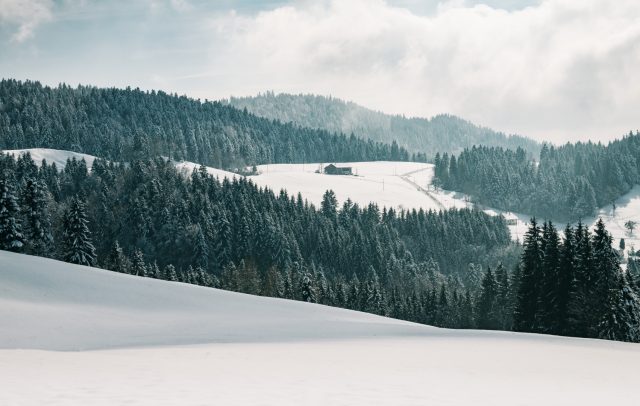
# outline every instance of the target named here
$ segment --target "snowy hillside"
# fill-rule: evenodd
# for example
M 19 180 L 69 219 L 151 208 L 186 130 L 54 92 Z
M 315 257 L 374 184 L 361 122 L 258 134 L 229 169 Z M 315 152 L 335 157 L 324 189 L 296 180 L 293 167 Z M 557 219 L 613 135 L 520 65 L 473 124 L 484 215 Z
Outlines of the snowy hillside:
M 433 188 L 430 184 L 433 178 L 433 165 L 424 163 L 375 161 L 377 162 L 340 163 L 336 165 L 353 167 L 354 176 L 340 176 L 315 173 L 322 167 L 320 163 L 297 164 L 274 164 L 258 166 L 259 175 L 248 177 L 259 186 L 268 187 L 277 192 L 284 188 L 292 197 L 301 192 L 303 198 L 318 206 L 325 191 L 329 189 L 335 192 L 340 204 L 348 198 L 362 206 L 375 202 L 380 206 L 393 207 L 397 209 L 441 209 L 471 207 L 468 196 L 461 193 Z M 617 199 L 615 214 L 611 205 L 600 209 L 596 217 L 584 220 L 586 224 L 594 225 L 598 218 L 602 217 L 615 240 L 616 246 L 620 238 L 624 238 L 627 243 L 627 252 L 633 244 L 636 250 L 640 249 L 640 229 L 632 235 L 623 227 L 626 220 L 634 220 L 640 224 L 640 186 L 636 186 L 629 193 Z M 90 168 L 96 157 L 69 151 L 36 148 L 32 149 L 2 151 L 13 155 L 23 153 L 28 151 L 36 162 L 46 159 L 48 163 L 55 162 L 59 168 L 63 168 L 68 158 L 85 159 Z M 530 216 L 526 214 L 506 212 L 490 208 L 484 208 L 485 212 L 492 215 L 501 214 L 515 223 L 508 226 L 513 239 L 522 241 Z M 208 173 L 220 179 L 242 177 L 231 172 L 211 167 L 206 167 Z M 189 174 L 201 165 L 192 162 L 182 161 L 175 164 L 179 171 Z
M 607 229 L 611 234 L 614 239 L 614 245 L 617 249 L 620 239 L 624 238 L 626 245 L 626 253 L 632 249 L 640 250 L 640 230 L 636 229 L 632 234 L 625 228 L 624 224 L 629 220 L 637 222 L 640 226 L 640 185 L 635 185 L 631 191 L 617 199 L 615 203 L 615 212 L 612 204 L 601 208 L 595 218 L 586 219 L 585 223 L 593 225 L 601 217 L 606 224 Z
M 41 258 L 0 251 L 0 327 L 0 348 L 21 348 L 55 350 L 79 350 L 149 345 L 169 345 L 220 342 L 272 342 L 313 339 L 328 339 L 382 336 L 410 336 L 430 334 L 437 329 L 362 313 L 297 302 L 248 295 L 115 273 Z
M 195 405 L 212 404 L 235 405 L 373 405 L 567 405 L 636 404 L 639 395 L 635 389 L 640 353 L 640 345 L 498 332 L 443 330 L 324 306 L 250 296 L 189 285 L 141 278 L 0 251 L 0 377 L 3 382 L 0 405 L 115 405 Z
M 68 159 L 76 158 L 76 160 L 86 159 L 85 160 L 90 169 L 96 157 L 91 155 L 69 151 L 53 149 L 39 148 L 34 148 L 30 149 L 10 150 L 3 150 L 2 152 L 16 157 L 28 152 L 36 163 L 40 164 L 44 158 L 48 164 L 55 163 L 58 168 L 64 168 Z

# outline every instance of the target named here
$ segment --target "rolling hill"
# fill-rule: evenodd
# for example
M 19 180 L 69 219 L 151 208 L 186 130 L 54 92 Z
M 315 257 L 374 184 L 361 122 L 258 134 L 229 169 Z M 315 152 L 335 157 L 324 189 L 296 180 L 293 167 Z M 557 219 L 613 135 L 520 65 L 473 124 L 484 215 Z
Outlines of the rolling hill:
M 324 129 L 336 133 L 354 134 L 359 137 L 386 143 L 394 141 L 411 152 L 423 152 L 432 157 L 438 152 L 458 153 L 475 145 L 496 146 L 514 149 L 521 147 L 537 159 L 540 151 L 540 144 L 528 138 L 516 135 L 507 135 L 474 124 L 458 117 L 450 115 L 438 115 L 428 119 L 386 114 L 335 98 L 312 95 L 273 94 L 271 91 L 254 97 L 231 98 L 225 102 L 240 109 L 246 109 L 250 112 L 259 116 L 284 122 L 293 122 L 303 127 Z
M 445 404 L 450 405 L 541 405 L 627 403 L 636 398 L 635 381 L 640 349 L 636 344 L 499 332 L 445 330 L 326 306 L 259 297 L 127 275 L 40 258 L 0 251 L 0 376 L 4 382 L 0 403 L 10 405 L 128 404 L 183 405 L 219 404 L 310 405 L 399 405 Z

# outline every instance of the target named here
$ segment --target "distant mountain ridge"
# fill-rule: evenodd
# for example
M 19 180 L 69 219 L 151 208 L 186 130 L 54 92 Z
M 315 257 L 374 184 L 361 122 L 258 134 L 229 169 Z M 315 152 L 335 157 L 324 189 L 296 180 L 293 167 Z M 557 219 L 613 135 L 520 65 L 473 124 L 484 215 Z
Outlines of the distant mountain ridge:
M 410 152 L 422 152 L 432 157 L 438 152 L 458 153 L 475 145 L 493 146 L 514 149 L 521 147 L 537 159 L 541 145 L 532 139 L 517 135 L 509 135 L 476 125 L 464 119 L 451 115 L 438 115 L 431 118 L 409 118 L 398 115 L 391 115 L 369 109 L 354 103 L 331 97 L 306 94 L 295 95 L 282 93 L 265 92 L 254 97 L 232 97 L 224 102 L 240 109 L 246 109 L 255 115 L 284 122 L 292 122 L 304 127 L 323 129 L 336 133 L 355 134 L 356 136 L 386 143 L 396 142 Z

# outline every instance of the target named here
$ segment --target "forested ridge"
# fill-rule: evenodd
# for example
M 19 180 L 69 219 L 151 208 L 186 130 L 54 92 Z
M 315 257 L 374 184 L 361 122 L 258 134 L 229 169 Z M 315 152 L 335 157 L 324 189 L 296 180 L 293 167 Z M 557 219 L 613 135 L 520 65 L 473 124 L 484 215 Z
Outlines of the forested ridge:
M 78 264 L 98 266 L 118 272 L 220 288 L 242 292 L 326 304 L 445 327 L 517 330 L 638 342 L 640 277 L 637 264 L 631 263 L 629 274 L 621 271 L 617 253 L 611 246 L 611 238 L 600 222 L 594 234 L 580 225 L 575 231 L 568 227 L 563 242 L 550 222 L 541 229 L 533 220 L 523 247 L 510 241 L 504 218 L 469 209 L 436 212 L 383 210 L 372 204 L 364 208 L 347 201 L 340 208 L 332 191 L 327 191 L 318 209 L 301 198 L 262 189 L 244 178 L 219 181 L 201 168 L 187 177 L 177 171 L 173 163 L 163 158 L 133 161 L 125 165 L 96 159 L 90 172 L 84 161 L 70 160 L 62 171 L 44 161 L 40 167 L 26 154 L 18 158 L 0 154 L 0 249 L 51 257 Z
M 389 160 L 409 160 L 408 152 L 394 143 L 383 144 L 321 130 L 304 128 L 293 124 L 284 124 L 266 119 L 218 102 L 201 101 L 157 91 L 148 92 L 137 89 L 104 89 L 87 86 L 70 87 L 64 84 L 54 88 L 43 86 L 38 82 L 5 79 L 0 82 L 0 149 L 16 149 L 42 147 L 68 150 L 86 153 L 117 161 L 126 161 L 163 155 L 179 160 L 187 160 L 223 169 L 235 168 L 264 163 L 322 162 Z
M 410 152 L 416 154 L 416 160 L 431 160 L 437 152 L 460 153 L 464 148 L 476 145 L 498 146 L 515 149 L 519 147 L 524 149 L 532 156 L 537 156 L 540 150 L 540 143 L 525 137 L 505 134 L 481 127 L 455 116 L 449 115 L 438 115 L 430 119 L 422 118 L 410 118 L 402 116 L 386 114 L 368 109 L 351 102 L 346 102 L 336 98 L 305 94 L 296 95 L 269 92 L 253 97 L 229 98 L 228 103 L 241 109 L 245 108 L 256 115 L 285 122 L 293 122 L 305 127 L 325 129 L 332 132 L 350 134 L 380 142 L 389 143 L 395 141 Z
M 447 189 L 465 192 L 479 202 L 496 208 L 566 221 L 575 221 L 595 214 L 597 208 L 610 204 L 640 182 L 640 133 L 636 132 L 608 144 L 580 143 L 555 146 L 543 145 L 538 163 L 530 159 L 523 149 L 513 150 L 482 146 L 468 148 L 459 155 L 437 154 L 435 161 L 436 183 Z

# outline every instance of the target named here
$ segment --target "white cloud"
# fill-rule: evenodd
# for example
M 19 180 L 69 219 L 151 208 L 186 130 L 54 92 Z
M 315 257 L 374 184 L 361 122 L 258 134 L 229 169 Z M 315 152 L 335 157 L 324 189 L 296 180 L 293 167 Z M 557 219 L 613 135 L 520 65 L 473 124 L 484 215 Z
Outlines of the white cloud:
M 279 91 L 331 94 L 389 112 L 425 116 L 446 112 L 456 114 L 499 129 L 557 141 L 613 138 L 640 126 L 638 111 L 640 103 L 640 3 L 636 0 L 546 0 L 526 8 L 510 11 L 482 5 L 469 6 L 463 1 L 450 1 L 440 5 L 433 14 L 419 15 L 379 0 L 328 0 L 319 2 L 303 1 L 252 16 L 230 13 L 215 18 L 212 23 L 215 40 L 210 53 L 211 65 L 198 78 L 210 76 L 216 87 L 216 93 L 249 94 L 268 89 Z
M 22 42 L 31 37 L 36 27 L 42 23 L 52 18 L 52 10 L 53 4 L 51 0 L 0 0 L 0 24 L 8 23 L 17 26 L 17 30 L 12 36 L 12 40 L 18 42 Z

